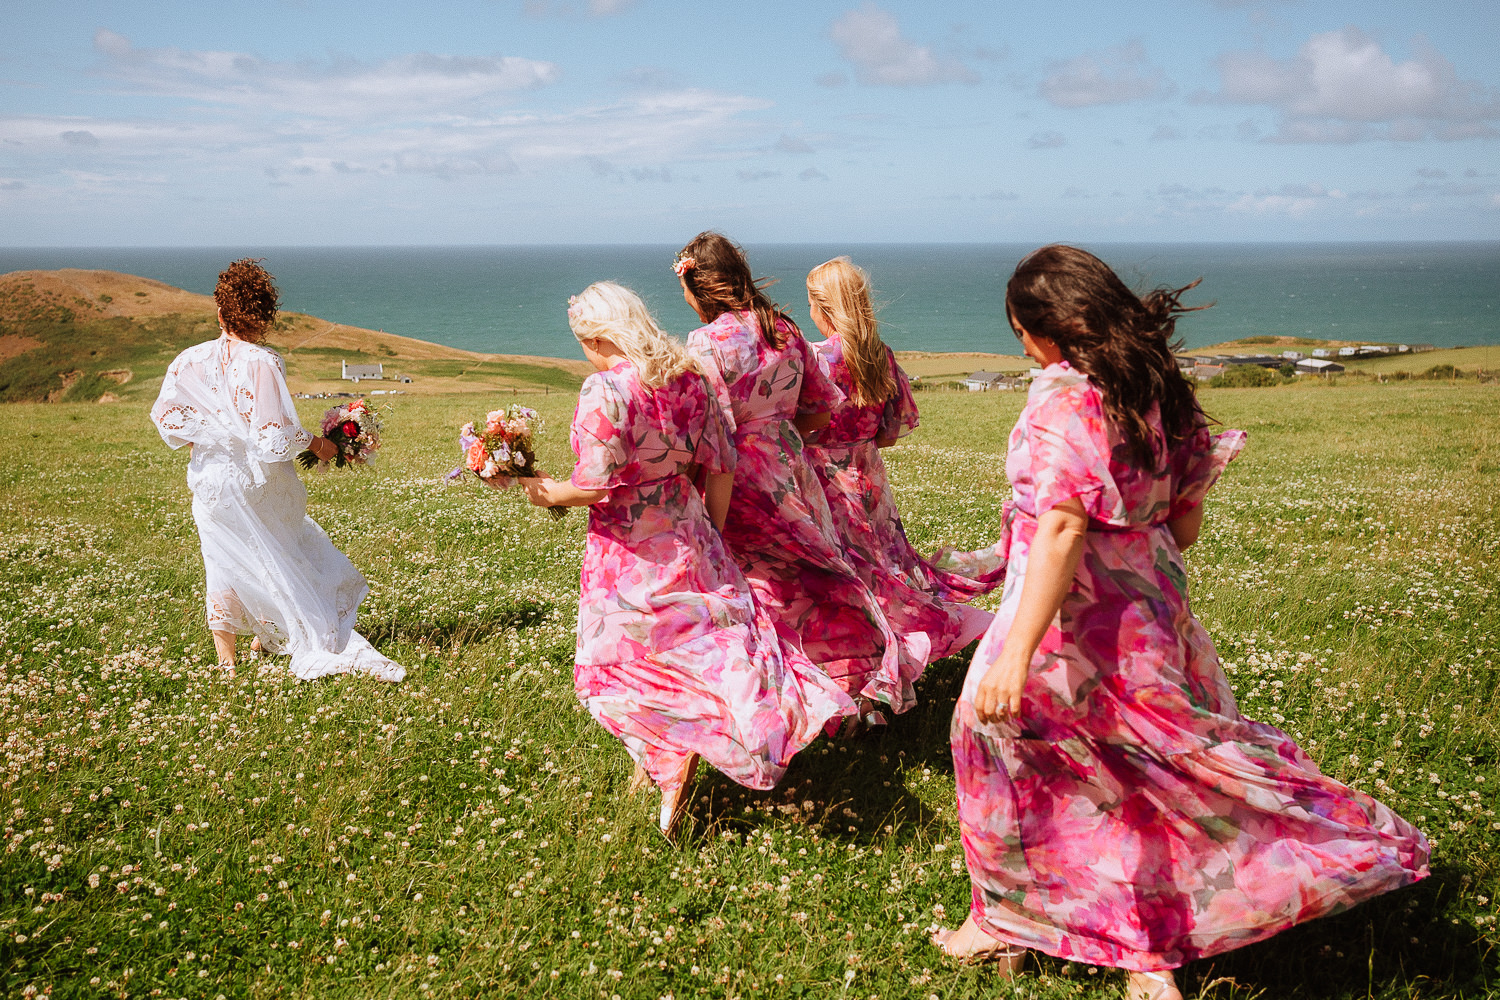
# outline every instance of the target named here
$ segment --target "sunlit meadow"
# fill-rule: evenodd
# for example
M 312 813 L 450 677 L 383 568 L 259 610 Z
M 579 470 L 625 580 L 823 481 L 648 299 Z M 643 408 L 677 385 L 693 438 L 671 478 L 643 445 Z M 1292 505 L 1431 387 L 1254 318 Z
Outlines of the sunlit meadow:
M 493 400 L 448 395 L 385 403 L 386 445 L 374 470 L 308 476 L 312 513 L 371 580 L 360 628 L 411 672 L 399 687 L 351 676 L 299 684 L 281 659 L 244 660 L 235 679 L 219 673 L 203 621 L 202 568 L 183 477 L 186 457 L 160 444 L 140 403 L 0 406 L 0 812 L 0 990 L 5 996 L 190 998 L 546 996 L 603 1000 L 746 996 L 867 998 L 1118 997 L 1119 973 L 1045 959 L 1012 985 L 985 968 L 952 964 L 925 942 L 929 925 L 961 921 L 967 903 L 946 731 L 964 660 L 934 664 L 921 686 L 922 703 L 877 740 L 813 744 L 774 793 L 748 793 L 705 769 L 684 837 L 671 845 L 653 829 L 651 797 L 629 797 L 627 755 L 577 707 L 569 676 L 584 515 L 556 521 L 515 494 L 438 482 L 456 460 L 455 430 Z M 1185 971 L 1184 993 L 1209 998 L 1493 996 L 1500 988 L 1500 838 L 1496 663 L 1500 658 L 1500 387 L 1404 383 L 1205 391 L 1211 414 L 1250 433 L 1250 445 L 1210 499 L 1205 537 L 1190 554 L 1195 605 L 1215 637 L 1246 712 L 1291 730 L 1327 771 L 1382 798 L 1429 833 L 1436 847 L 1431 880 Z M 923 428 L 887 454 L 909 532 L 921 547 L 985 545 L 998 530 L 1004 443 L 1021 395 L 922 392 Z M 543 464 L 564 471 L 569 398 L 529 397 L 550 422 Z

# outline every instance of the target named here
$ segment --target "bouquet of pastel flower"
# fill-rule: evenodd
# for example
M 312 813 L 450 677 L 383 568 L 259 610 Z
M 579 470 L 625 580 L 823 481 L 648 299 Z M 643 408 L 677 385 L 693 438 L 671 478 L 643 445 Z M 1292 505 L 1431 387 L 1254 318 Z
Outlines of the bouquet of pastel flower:
M 534 436 L 543 432 L 543 421 L 534 409 L 513 403 L 510 407 L 489 412 L 483 422 L 465 423 L 460 432 L 459 444 L 464 464 L 449 475 L 452 479 L 465 467 L 476 474 L 486 485 L 499 489 L 509 488 L 521 477 L 533 477 L 539 474 L 535 467 Z M 556 517 L 563 517 L 566 508 L 550 506 L 549 511 Z
M 377 412 L 369 407 L 364 398 L 349 403 L 332 406 L 324 415 L 321 425 L 323 435 L 335 445 L 337 452 L 331 461 L 321 461 L 309 448 L 296 456 L 301 467 L 309 469 L 316 465 L 326 469 L 330 464 L 339 469 L 349 465 L 364 465 L 373 461 L 380 442 L 381 421 Z

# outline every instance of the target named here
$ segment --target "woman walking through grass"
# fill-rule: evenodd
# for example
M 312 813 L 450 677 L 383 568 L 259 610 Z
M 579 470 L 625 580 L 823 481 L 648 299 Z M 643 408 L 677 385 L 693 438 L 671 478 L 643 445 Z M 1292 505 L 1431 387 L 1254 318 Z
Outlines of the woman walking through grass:
M 757 604 L 718 532 L 731 501 L 736 455 L 727 423 L 708 383 L 679 343 L 665 336 L 636 294 L 612 282 L 594 283 L 569 304 L 569 325 L 596 371 L 583 384 L 570 438 L 578 461 L 568 481 L 522 479 L 533 504 L 589 507 L 588 537 L 582 567 L 575 677 L 576 692 L 594 718 L 623 742 L 638 766 L 633 789 L 653 783 L 661 790 L 660 828 L 670 835 L 682 815 L 699 756 L 747 788 L 769 789 L 778 782 L 792 756 L 816 737 L 826 721 L 853 712 L 851 700 L 792 645 L 784 649 L 771 619 Z M 702 499 L 693 484 L 700 474 L 706 485 Z
M 290 652 L 292 673 L 303 680 L 356 670 L 390 682 L 404 679 L 405 668 L 378 653 L 354 628 L 358 606 L 369 591 L 364 579 L 306 512 L 307 493 L 292 464 L 304 447 L 324 461 L 333 458 L 337 447 L 325 437 L 315 437 L 302 428 L 286 385 L 283 359 L 260 343 L 276 317 L 279 296 L 270 275 L 253 260 L 234 261 L 219 277 L 215 292 L 221 337 L 185 350 L 171 363 L 150 415 L 170 447 L 191 446 L 187 478 L 205 566 L 207 615 L 221 667 L 235 668 L 237 635 L 250 635 L 269 652 Z
M 918 427 L 918 412 L 909 381 L 879 333 L 867 274 L 844 256 L 814 267 L 807 279 L 810 313 L 825 340 L 811 345 L 846 399 L 834 408 L 829 424 L 811 438 L 805 454 L 822 487 L 846 556 L 878 598 L 882 610 L 899 633 L 923 633 L 929 641 L 928 663 L 959 651 L 983 633 L 994 616 L 966 602 L 1003 582 L 1003 565 L 976 580 L 940 569 L 915 551 L 906 536 L 880 451 Z
M 1211 640 L 1190 609 L 1182 551 L 1198 537 L 1204 496 L 1245 442 L 1240 430 L 1213 436 L 1168 347 L 1182 290 L 1135 296 L 1102 261 L 1078 249 L 1050 245 L 1023 259 L 1006 289 L 1007 314 L 1027 353 L 1044 367 L 1010 438 L 1006 467 L 1016 508 L 1001 609 L 973 658 L 951 725 L 959 817 L 972 888 L 970 915 L 962 927 L 933 937 L 949 955 L 995 960 L 1014 974 L 1029 947 L 1068 960 L 1124 968 L 1131 1000 L 1179 999 L 1174 967 L 1261 940 L 1283 929 L 1426 877 L 1429 848 L 1425 836 L 1382 804 L 1325 776 L 1283 731 L 1241 716 Z
M 899 714 L 915 704 L 913 684 L 927 662 L 928 642 L 925 634 L 911 633 L 897 638 L 872 592 L 843 555 L 823 491 L 803 455 L 803 435 L 827 425 L 831 412 L 843 399 L 796 326 L 757 286 L 741 249 L 721 234 L 705 231 L 685 246 L 674 263 L 687 302 L 706 324 L 689 334 L 688 349 L 712 381 L 733 431 L 737 457 L 733 497 L 722 532 L 728 548 L 780 630 L 860 704 L 860 716 L 850 726 L 884 724 L 879 704 Z

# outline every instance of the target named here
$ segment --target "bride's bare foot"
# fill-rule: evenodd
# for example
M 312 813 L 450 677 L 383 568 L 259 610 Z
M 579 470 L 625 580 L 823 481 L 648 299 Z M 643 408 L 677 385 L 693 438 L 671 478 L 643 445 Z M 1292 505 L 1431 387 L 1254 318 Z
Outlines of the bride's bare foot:
M 1130 971 L 1127 976 L 1126 989 L 1126 1000 L 1184 1000 L 1176 984 L 1174 973 L 1170 970 L 1144 972 Z
M 659 827 L 662 833 L 671 840 L 685 815 L 690 799 L 690 788 L 699 760 L 698 754 L 691 754 L 687 759 L 673 787 L 663 789 L 659 820 Z
M 931 940 L 945 955 L 967 962 L 994 962 L 999 973 L 1007 978 L 1016 976 L 1024 966 L 1026 949 L 1021 947 L 1007 944 L 991 936 L 978 927 L 971 913 L 957 931 L 940 928 L 932 933 Z
M 641 763 L 637 762 L 627 789 L 628 794 L 634 796 L 651 787 L 652 781 L 649 774 Z

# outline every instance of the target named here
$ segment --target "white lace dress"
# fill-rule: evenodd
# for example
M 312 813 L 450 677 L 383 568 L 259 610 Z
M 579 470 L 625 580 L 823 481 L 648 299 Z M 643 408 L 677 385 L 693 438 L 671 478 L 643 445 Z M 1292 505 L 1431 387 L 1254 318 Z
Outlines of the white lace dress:
M 300 424 L 286 384 L 282 359 L 268 348 L 224 337 L 188 348 L 171 363 L 151 415 L 164 440 L 173 448 L 193 445 L 187 476 L 205 565 L 207 618 L 210 629 L 258 636 L 267 651 L 291 653 L 291 673 L 303 679 L 359 670 L 391 682 L 404 679 L 405 668 L 379 653 L 353 629 L 358 606 L 369 591 L 362 576 L 306 512 L 306 491 L 294 468 L 294 458 L 313 438 Z

